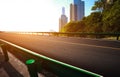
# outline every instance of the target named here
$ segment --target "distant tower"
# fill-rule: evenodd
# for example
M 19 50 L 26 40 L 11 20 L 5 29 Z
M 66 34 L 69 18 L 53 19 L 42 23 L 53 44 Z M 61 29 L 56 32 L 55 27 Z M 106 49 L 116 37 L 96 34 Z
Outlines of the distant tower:
M 85 12 L 84 5 L 84 1 L 78 0 L 74 0 L 74 3 L 72 4 L 70 4 L 70 20 L 72 21 L 76 21 L 81 20 L 84 16 L 84 10 Z
M 62 7 L 62 15 L 65 15 L 65 7 Z
M 67 22 L 68 20 L 68 19 L 65 14 L 65 8 L 63 6 L 62 10 L 62 14 L 59 20 L 59 33 L 60 31 L 64 26 Z
M 77 6 L 72 4 L 70 4 L 70 20 L 73 21 L 77 21 Z

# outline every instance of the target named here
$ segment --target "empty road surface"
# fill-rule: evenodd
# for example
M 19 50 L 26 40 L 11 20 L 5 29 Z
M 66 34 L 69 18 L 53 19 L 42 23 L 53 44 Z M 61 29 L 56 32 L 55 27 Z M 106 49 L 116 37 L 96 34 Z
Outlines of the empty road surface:
M 30 35 L 20 34 L 14 34 L 4 33 L 0 33 L 0 38 L 18 45 L 33 51 L 41 54 L 52 58 L 69 64 L 76 66 L 80 68 L 86 69 L 87 70 L 104 76 L 105 77 L 120 77 L 120 41 L 114 41 L 91 39 L 78 38 L 64 37 L 45 36 Z

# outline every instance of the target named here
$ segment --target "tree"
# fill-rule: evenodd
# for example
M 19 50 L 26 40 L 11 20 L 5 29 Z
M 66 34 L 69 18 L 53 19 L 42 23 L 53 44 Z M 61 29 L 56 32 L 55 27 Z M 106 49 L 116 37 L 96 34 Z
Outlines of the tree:
M 102 32 L 102 28 L 101 30 L 102 26 L 102 16 L 100 12 L 92 12 L 94 13 L 90 13 L 92 14 L 90 15 L 84 20 L 86 25 L 85 30 L 87 32 Z
M 105 9 L 106 1 L 107 0 L 97 0 L 99 1 L 95 1 L 95 3 L 91 10 L 92 10 L 96 11 L 101 12 Z
M 108 10 L 110 11 L 106 11 L 102 14 L 104 15 L 103 18 L 103 24 L 104 22 L 103 26 L 104 24 L 103 29 L 105 32 L 120 32 L 120 0 L 116 0 L 118 1 L 114 2 L 112 7 L 110 7 L 112 8 Z
M 76 22 L 70 22 L 64 26 L 61 30 L 61 32 L 75 32 L 77 30 L 74 29 L 76 25 Z
M 62 32 L 83 32 L 84 30 L 85 25 L 84 21 L 82 21 L 72 22 L 74 21 L 70 22 L 63 27 L 61 31 Z

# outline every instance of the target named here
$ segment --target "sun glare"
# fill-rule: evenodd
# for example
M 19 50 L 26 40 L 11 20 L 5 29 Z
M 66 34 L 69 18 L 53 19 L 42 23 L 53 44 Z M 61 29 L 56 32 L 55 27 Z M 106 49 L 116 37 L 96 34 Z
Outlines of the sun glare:
M 23 0 L 2 0 L 4 1 L 0 1 L 0 22 L 1 20 L 0 25 L 0 30 L 11 31 L 49 31 L 51 30 L 58 31 L 58 25 L 55 24 L 58 24 L 58 20 L 60 15 L 59 16 L 58 10 L 55 6 L 51 0 Z

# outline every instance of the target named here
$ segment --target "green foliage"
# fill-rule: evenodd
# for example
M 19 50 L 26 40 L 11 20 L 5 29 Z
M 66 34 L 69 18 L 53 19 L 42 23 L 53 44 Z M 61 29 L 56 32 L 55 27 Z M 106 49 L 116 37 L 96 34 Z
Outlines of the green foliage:
M 109 11 L 106 11 L 102 14 L 104 14 L 103 20 L 104 24 L 103 28 L 105 32 L 107 31 L 116 32 L 120 32 L 120 0 L 117 0 L 114 4 Z
M 86 24 L 82 21 L 79 21 L 75 22 L 70 22 L 66 25 L 65 25 L 61 31 L 62 32 L 83 32 L 85 25 Z
M 106 0 L 98 0 L 96 1 L 95 2 L 95 3 L 91 10 L 98 11 L 98 12 L 102 12 L 105 8 Z
M 86 25 L 85 30 L 87 32 L 101 32 L 101 29 L 100 29 L 102 25 L 102 21 L 101 23 L 102 17 L 101 12 L 92 12 L 94 13 L 90 13 L 92 14 L 90 15 L 84 20 Z

